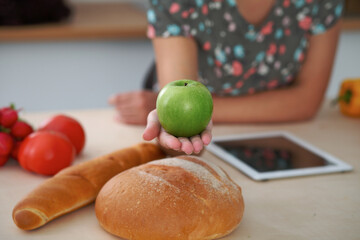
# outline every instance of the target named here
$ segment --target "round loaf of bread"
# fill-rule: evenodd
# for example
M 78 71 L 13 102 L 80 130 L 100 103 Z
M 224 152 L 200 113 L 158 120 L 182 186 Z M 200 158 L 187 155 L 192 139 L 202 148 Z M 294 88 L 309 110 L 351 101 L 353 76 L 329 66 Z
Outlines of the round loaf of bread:
M 167 158 L 150 162 L 140 166 L 132 168 L 115 176 L 104 185 L 97 197 L 95 207 L 96 215 L 101 226 L 107 231 L 113 234 L 126 239 L 150 240 L 155 239 L 214 239 L 227 235 L 237 227 L 243 217 L 244 204 L 240 187 L 234 183 L 222 169 L 215 165 L 204 161 L 197 157 L 187 156 L 181 156 L 173 158 Z

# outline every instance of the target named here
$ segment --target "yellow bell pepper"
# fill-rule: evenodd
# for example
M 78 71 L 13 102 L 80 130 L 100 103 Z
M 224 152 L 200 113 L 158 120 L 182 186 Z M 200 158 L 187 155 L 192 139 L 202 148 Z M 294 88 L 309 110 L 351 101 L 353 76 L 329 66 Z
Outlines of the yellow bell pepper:
M 338 104 L 339 102 L 340 110 L 344 115 L 352 117 L 360 117 L 360 78 L 356 79 L 345 79 L 342 83 L 337 100 Z

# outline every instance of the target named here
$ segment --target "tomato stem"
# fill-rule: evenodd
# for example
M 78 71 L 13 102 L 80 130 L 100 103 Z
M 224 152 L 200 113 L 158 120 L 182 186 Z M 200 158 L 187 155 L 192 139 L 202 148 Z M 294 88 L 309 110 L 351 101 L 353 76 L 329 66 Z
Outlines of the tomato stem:
M 16 110 L 15 105 L 14 103 L 10 103 L 10 107 L 12 110 Z
M 8 128 L 6 128 L 2 126 L 0 126 L 0 132 L 9 133 L 10 133 L 10 129 Z

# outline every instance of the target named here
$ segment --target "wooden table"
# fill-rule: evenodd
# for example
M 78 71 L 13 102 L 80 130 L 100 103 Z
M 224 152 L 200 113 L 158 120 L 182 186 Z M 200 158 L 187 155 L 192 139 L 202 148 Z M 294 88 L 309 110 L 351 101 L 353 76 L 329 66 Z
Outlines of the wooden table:
M 275 130 L 285 130 L 340 158 L 354 167 L 354 171 L 345 173 L 258 182 L 253 181 L 229 165 L 208 152 L 203 153 L 204 158 L 221 166 L 242 188 L 245 201 L 245 211 L 243 220 L 237 229 L 224 239 L 327 239 L 335 239 L 358 240 L 360 235 L 360 119 L 346 118 L 340 114 L 337 108 L 330 108 L 327 101 L 317 117 L 312 121 L 301 123 L 261 125 L 219 125 L 214 128 L 214 136 Z M 40 229 L 28 232 L 18 229 L 13 222 L 11 216 L 12 209 L 18 200 L 47 178 L 24 171 L 15 161 L 10 161 L 4 167 L 0 168 L 0 239 L 34 239 L 39 240 L 88 239 L 119 239 L 104 231 L 99 225 L 95 216 L 93 204 L 61 217 L 49 223 Z M 66 113 L 76 118 L 84 125 L 87 135 L 87 141 L 84 153 L 76 159 L 75 164 L 112 151 L 135 144 L 142 141 L 141 136 L 144 127 L 121 125 L 114 122 L 112 109 L 71 111 Z M 42 113 L 26 113 L 21 115 L 36 126 L 47 117 L 52 116 L 56 112 L 44 112 Z

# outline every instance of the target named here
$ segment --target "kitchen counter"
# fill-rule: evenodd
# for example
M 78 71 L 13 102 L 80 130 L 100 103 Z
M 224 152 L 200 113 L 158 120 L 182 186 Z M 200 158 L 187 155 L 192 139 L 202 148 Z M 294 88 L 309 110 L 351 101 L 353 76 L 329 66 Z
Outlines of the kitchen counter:
M 340 114 L 337 108 L 330 107 L 328 102 L 325 102 L 320 112 L 314 120 L 302 123 L 242 125 L 215 125 L 213 132 L 214 136 L 277 130 L 287 131 L 305 140 L 339 158 L 354 167 L 353 172 L 293 178 L 260 182 L 256 182 L 250 179 L 242 173 L 208 152 L 204 151 L 203 158 L 221 166 L 242 189 L 245 202 L 245 212 L 242 222 L 235 231 L 222 239 L 303 239 L 344 239 L 351 240 L 359 239 L 360 233 L 359 223 L 360 219 L 360 119 L 349 118 Z M 47 178 L 23 170 L 16 162 L 11 160 L 4 167 L 0 168 L 0 239 L 31 239 L 41 240 L 86 239 L 120 239 L 105 232 L 98 224 L 94 210 L 94 203 L 52 221 L 39 229 L 31 231 L 23 231 L 17 228 L 11 217 L 13 207 L 23 196 L 33 189 Z M 87 141 L 83 154 L 75 159 L 75 164 L 143 141 L 141 137 L 143 127 L 118 124 L 113 119 L 114 111 L 110 109 L 63 111 L 79 120 L 84 126 L 87 136 Z M 45 119 L 57 112 L 47 112 L 29 113 L 23 112 L 22 117 L 37 126 Z
M 125 2 L 81 2 L 79 3 L 72 3 L 70 6 L 73 12 L 72 16 L 69 20 L 59 23 L 24 26 L 6 27 L 0 26 L 0 42 L 47 41 L 83 40 L 130 39 L 128 38 L 146 39 L 146 32 L 147 24 L 145 6 L 141 6 Z M 358 31 L 360 28 L 360 16 L 350 17 L 344 17 L 343 26 L 343 31 Z
M 74 3 L 69 6 L 72 8 L 72 16 L 68 20 L 58 23 L 54 23 L 34 25 L 24 26 L 0 27 L 0 42 L 29 41 L 47 41 L 82 40 L 127 39 L 131 38 L 142 39 L 146 39 L 146 32 L 147 24 L 146 15 L 144 9 L 134 4 L 126 3 Z

